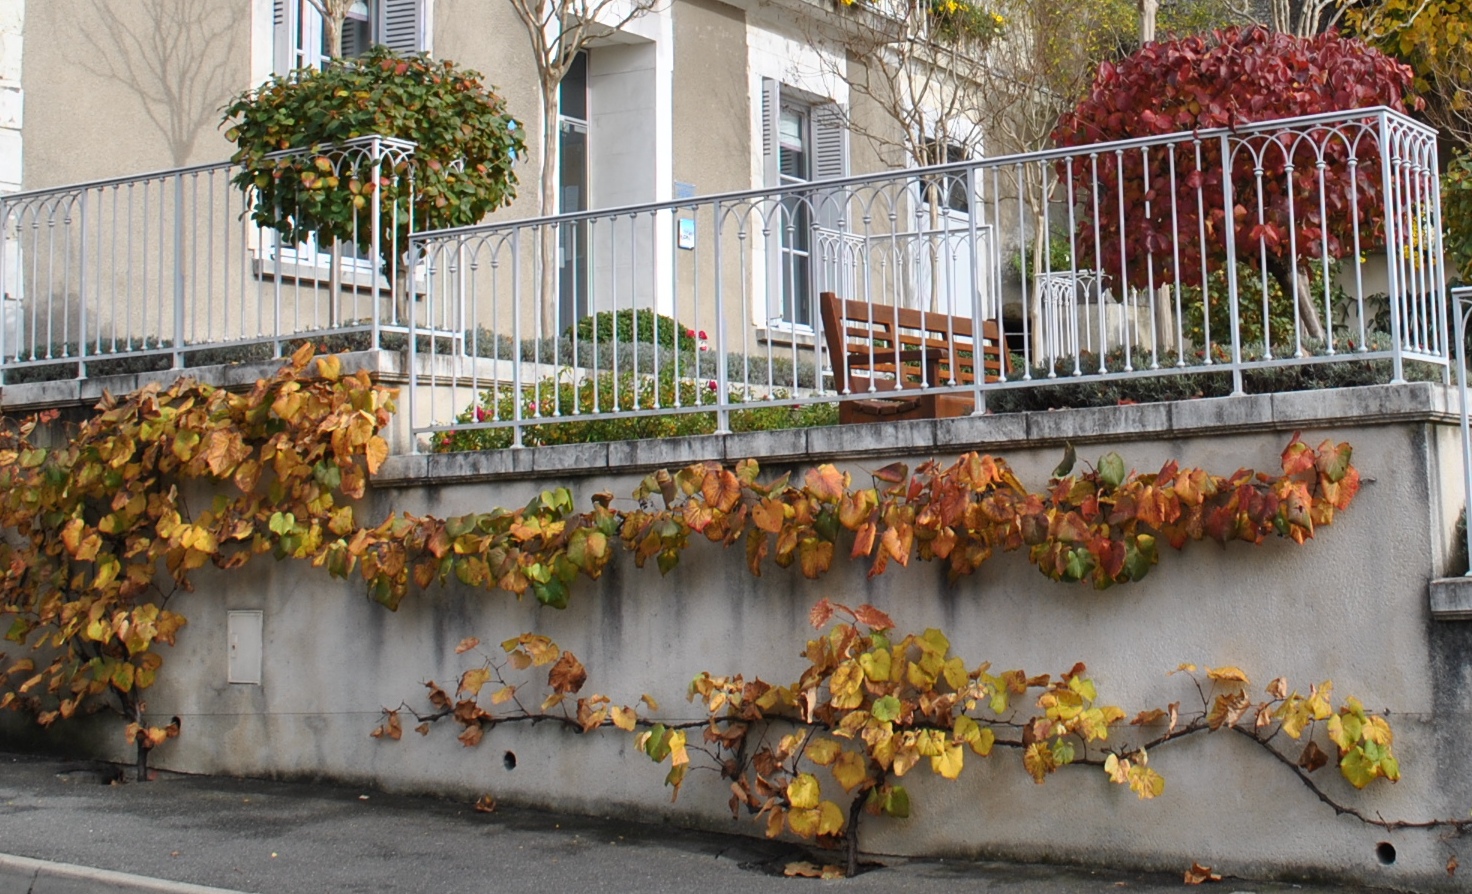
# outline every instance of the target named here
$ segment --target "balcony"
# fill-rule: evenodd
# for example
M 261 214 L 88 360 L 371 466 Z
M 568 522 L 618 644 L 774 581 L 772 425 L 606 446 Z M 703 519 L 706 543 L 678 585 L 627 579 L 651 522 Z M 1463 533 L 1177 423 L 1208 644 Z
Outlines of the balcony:
M 565 423 L 697 414 L 716 432 L 732 430 L 733 415 L 759 408 L 840 406 L 882 421 L 887 407 L 930 406 L 977 416 L 1064 385 L 1136 385 L 1155 378 L 1207 396 L 1269 389 L 1308 368 L 1353 369 L 1358 381 L 1449 380 L 1453 363 L 1433 131 L 1391 110 L 1376 108 L 1213 131 L 1202 131 L 553 217 L 500 221 L 455 230 L 417 231 L 400 203 L 367 201 L 360 232 L 336 251 L 284 242 L 251 219 L 252 196 L 232 183 L 238 172 L 226 163 L 0 197 L 4 299 L 0 325 L 0 373 L 8 383 L 277 357 L 303 338 L 330 347 L 402 350 L 413 450 L 439 449 L 464 433 L 486 433 L 481 443 L 523 447 Z M 336 173 L 412 177 L 412 146 L 371 138 L 320 152 Z M 974 334 L 993 333 L 996 362 L 980 363 Z M 824 300 L 851 308 L 842 323 L 824 312 Z

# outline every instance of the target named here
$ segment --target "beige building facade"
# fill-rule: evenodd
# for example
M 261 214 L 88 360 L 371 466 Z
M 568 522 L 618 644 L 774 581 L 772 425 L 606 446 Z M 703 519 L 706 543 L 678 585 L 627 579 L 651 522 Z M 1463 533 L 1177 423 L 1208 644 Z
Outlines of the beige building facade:
M 557 212 L 589 211 L 844 177 L 861 171 L 906 165 L 850 134 L 850 115 L 876 117 L 854 132 L 875 133 L 884 115 L 852 102 L 846 73 L 853 64 L 840 38 L 824 37 L 823 18 L 834 10 L 805 0 L 759 3 L 748 0 L 665 0 L 590 45 L 559 89 L 561 158 Z M 32 190 L 224 161 L 234 148 L 224 139 L 220 110 L 232 97 L 274 75 L 323 61 L 322 19 L 312 0 L 243 0 L 206 4 L 185 0 L 34 0 L 22 17 L 23 0 L 6 0 L 0 24 L 4 29 L 5 69 L 0 75 L 0 183 Z M 481 71 L 525 126 L 529 152 L 519 171 L 519 197 L 492 220 L 524 219 L 537 214 L 540 88 L 526 31 L 507 0 L 359 0 L 343 34 L 345 53 L 383 42 L 403 52 L 424 52 Z M 766 234 L 743 245 L 754 288 L 739 315 L 760 328 L 772 321 L 800 332 L 812 328 L 818 261 L 800 229 L 838 226 L 843 213 L 831 210 L 787 226 L 753 219 L 742 226 Z M 678 220 L 672 217 L 633 239 L 651 260 L 599 259 L 595 235 L 559 247 L 560 318 L 564 321 L 603 306 L 592 290 L 625 274 L 634 278 L 638 304 L 674 312 L 680 272 Z M 711 238 L 701 234 L 698 253 L 705 262 Z M 22 144 L 27 166 L 19 174 Z

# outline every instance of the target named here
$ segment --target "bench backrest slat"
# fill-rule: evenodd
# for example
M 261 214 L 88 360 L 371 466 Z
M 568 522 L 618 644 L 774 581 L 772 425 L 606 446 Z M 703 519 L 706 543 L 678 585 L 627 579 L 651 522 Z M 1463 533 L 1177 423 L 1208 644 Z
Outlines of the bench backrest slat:
M 996 320 L 983 321 L 979 346 L 971 318 L 843 299 L 832 292 L 820 294 L 820 307 L 826 344 L 840 391 L 866 391 L 873 383 L 885 391 L 920 386 L 927 366 L 937 369 L 939 381 L 928 381 L 928 385 L 961 384 L 974 384 L 979 361 L 986 381 L 1000 380 L 1004 369 L 1005 353 Z

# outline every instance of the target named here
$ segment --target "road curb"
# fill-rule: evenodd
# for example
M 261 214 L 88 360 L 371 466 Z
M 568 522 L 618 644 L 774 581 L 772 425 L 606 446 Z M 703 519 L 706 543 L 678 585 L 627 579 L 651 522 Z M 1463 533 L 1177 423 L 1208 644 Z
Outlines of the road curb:
M 60 863 L 0 853 L 0 894 L 223 894 L 246 894 L 237 891 L 153 878 L 77 865 Z

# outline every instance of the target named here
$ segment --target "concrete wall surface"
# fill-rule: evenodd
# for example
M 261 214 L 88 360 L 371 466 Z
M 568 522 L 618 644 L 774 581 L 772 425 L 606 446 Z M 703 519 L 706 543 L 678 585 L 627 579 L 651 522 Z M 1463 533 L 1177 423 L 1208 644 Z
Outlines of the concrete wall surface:
M 866 566 L 840 559 L 818 582 L 773 566 L 756 579 L 745 569 L 744 552 L 695 541 L 667 577 L 621 554 L 599 582 L 578 581 L 569 609 L 557 611 L 503 594 L 433 586 L 391 613 L 365 599 L 362 584 L 335 582 L 319 569 L 264 560 L 230 574 L 208 573 L 169 606 L 190 618 L 148 699 L 152 717 L 183 717 L 183 735 L 154 752 L 155 765 L 191 772 L 339 779 L 472 798 L 480 793 L 566 811 L 663 817 L 682 824 L 760 833 L 759 824 L 729 819 L 727 785 L 713 773 L 692 773 L 674 804 L 656 767 L 620 732 L 578 735 L 550 724 L 494 726 L 477 748 L 463 748 L 449 721 L 418 737 L 407 713 L 400 743 L 369 738 L 385 706 L 426 706 L 424 680 L 449 687 L 473 662 L 453 649 L 467 635 L 491 645 L 528 630 L 550 636 L 587 664 L 590 691 L 630 704 L 649 692 L 667 721 L 700 718 L 684 692 L 700 670 L 791 683 L 802 670 L 809 608 L 820 598 L 881 607 L 907 632 L 941 627 L 966 663 L 1058 674 L 1083 660 L 1099 686 L 1102 701 L 1134 712 L 1198 698 L 1188 679 L 1167 674 L 1183 662 L 1240 666 L 1251 676 L 1253 696 L 1280 674 L 1301 692 L 1324 680 L 1391 719 L 1404 779 L 1355 792 L 1329 767 L 1313 777 L 1331 799 L 1387 820 L 1463 819 L 1472 805 L 1472 775 L 1463 759 L 1472 699 L 1472 625 L 1432 619 L 1426 582 L 1446 572 L 1452 524 L 1463 499 L 1445 388 L 1420 384 L 858 427 L 474 455 L 392 458 L 363 507 L 375 519 L 392 509 L 445 516 L 521 504 L 543 488 L 568 485 L 580 510 L 597 491 L 610 490 L 623 504 L 647 469 L 706 459 L 762 458 L 765 477 L 832 460 L 861 480 L 892 457 L 947 460 L 972 449 L 1004 456 L 1029 488 L 1041 489 L 1068 440 L 1083 461 L 1117 449 L 1129 466 L 1147 472 L 1172 459 L 1224 475 L 1245 466 L 1274 472 L 1290 435 L 1350 442 L 1365 484 L 1354 505 L 1308 543 L 1192 544 L 1181 554 L 1163 546 L 1159 564 L 1144 581 L 1102 592 L 1046 580 L 1018 554 L 998 555 L 972 576 L 950 584 L 940 564 L 920 562 L 866 580 Z M 947 782 L 919 767 L 905 778 L 914 806 L 910 819 L 864 818 L 860 845 L 876 853 L 1008 857 L 1181 870 L 1195 860 L 1240 877 L 1314 876 L 1425 890 L 1455 889 L 1444 868 L 1450 854 L 1472 862 L 1472 848 L 1444 831 L 1386 830 L 1334 813 L 1284 766 L 1242 736 L 1202 734 L 1153 751 L 1150 764 L 1168 780 L 1162 797 L 1144 803 L 1091 767 L 1069 767 L 1036 786 L 1010 748 L 969 762 L 959 781 Z M 227 683 L 227 612 L 257 610 L 263 619 L 262 685 Z M 96 749 L 126 761 L 120 729 L 97 727 Z M 1394 846 L 1394 863 L 1376 857 L 1382 842 Z M 838 788 L 821 772 L 826 796 Z

